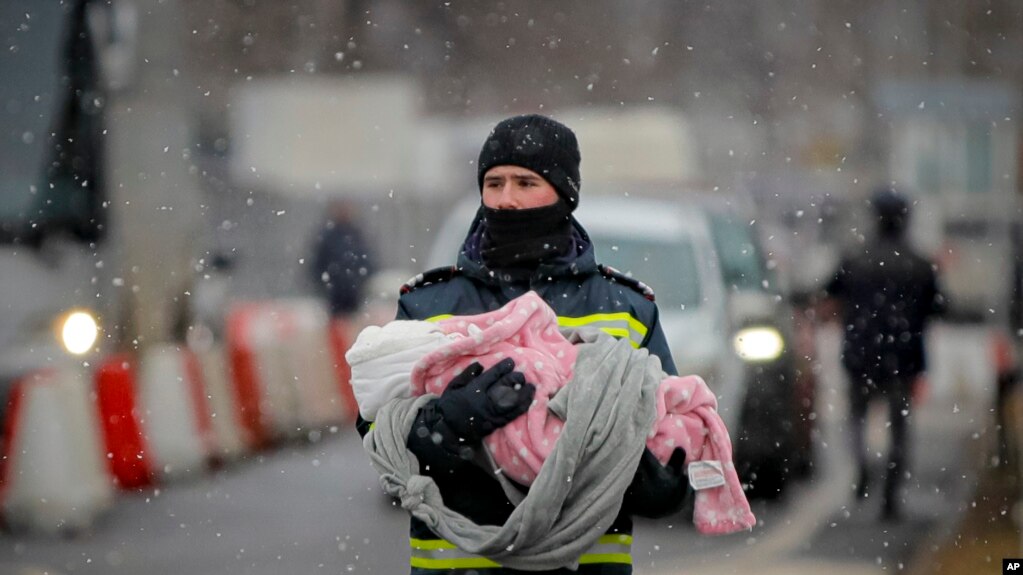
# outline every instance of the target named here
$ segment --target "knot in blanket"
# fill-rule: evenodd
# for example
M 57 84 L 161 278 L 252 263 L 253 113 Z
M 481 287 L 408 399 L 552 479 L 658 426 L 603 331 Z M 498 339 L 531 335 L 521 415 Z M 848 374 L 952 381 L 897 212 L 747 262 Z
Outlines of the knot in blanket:
M 405 483 L 393 475 L 381 476 L 381 482 L 386 492 L 399 498 L 403 509 L 414 513 L 433 495 L 439 496 L 439 491 L 434 481 L 427 477 L 420 475 L 411 475 Z

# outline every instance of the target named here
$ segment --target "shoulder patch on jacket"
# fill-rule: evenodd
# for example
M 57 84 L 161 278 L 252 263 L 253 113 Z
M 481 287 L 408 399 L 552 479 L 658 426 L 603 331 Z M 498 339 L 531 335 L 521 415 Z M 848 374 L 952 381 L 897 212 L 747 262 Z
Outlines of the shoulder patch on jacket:
M 400 290 L 400 294 L 404 295 L 420 287 L 431 284 L 446 282 L 460 274 L 460 272 L 456 266 L 452 265 L 432 269 L 412 277 L 401 286 Z
M 626 286 L 640 293 L 642 296 L 650 301 L 655 301 L 655 294 L 651 287 L 644 283 L 634 278 L 625 275 L 614 268 L 603 264 L 598 264 L 598 269 L 603 276 L 612 281 Z

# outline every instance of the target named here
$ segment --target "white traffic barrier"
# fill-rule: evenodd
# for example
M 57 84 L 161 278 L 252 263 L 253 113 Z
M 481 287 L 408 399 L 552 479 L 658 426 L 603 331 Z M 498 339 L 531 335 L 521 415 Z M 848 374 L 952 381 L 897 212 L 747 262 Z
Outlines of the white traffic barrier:
M 995 362 L 992 357 L 993 329 L 987 325 L 935 323 L 928 327 L 926 336 L 928 400 L 951 409 L 957 404 L 962 405 L 972 398 L 982 397 L 985 401 L 994 400 L 998 375 Z
M 151 454 L 154 470 L 164 480 L 201 473 L 206 470 L 209 459 L 214 450 L 214 441 L 205 392 L 196 376 L 196 370 L 189 366 L 188 351 L 172 345 L 159 345 L 147 349 L 141 358 L 138 384 L 141 413 L 140 423 Z
M 84 370 L 72 368 L 46 370 L 23 378 L 11 390 L 5 422 L 3 469 L 0 479 L 0 507 L 5 522 L 10 528 L 49 533 L 73 532 L 90 528 L 99 515 L 111 506 L 114 494 L 114 482 L 104 459 L 96 406 L 92 398 L 92 379 Z
M 218 346 L 214 346 L 206 350 L 194 350 L 201 369 L 207 395 L 213 434 L 215 438 L 214 456 L 225 461 L 236 460 L 247 452 L 247 445 L 243 433 L 238 400 L 233 388 L 228 367 L 225 360 L 223 349 Z
M 284 361 L 288 367 L 298 400 L 299 419 L 303 427 L 308 430 L 320 429 L 343 422 L 346 417 L 346 407 L 335 374 L 334 361 L 329 339 L 330 317 L 320 301 L 304 299 L 293 299 L 279 302 L 280 326 L 283 338 L 279 349 L 285 354 Z

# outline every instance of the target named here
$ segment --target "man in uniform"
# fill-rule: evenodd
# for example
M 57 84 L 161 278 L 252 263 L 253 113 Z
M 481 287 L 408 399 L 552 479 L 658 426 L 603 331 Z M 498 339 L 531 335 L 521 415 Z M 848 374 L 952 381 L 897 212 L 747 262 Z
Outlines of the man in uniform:
M 565 126 L 540 114 L 511 117 L 497 124 L 484 143 L 477 162 L 482 204 L 470 227 L 455 266 L 433 270 L 416 277 L 402 288 L 397 319 L 438 320 L 453 315 L 479 314 L 496 309 L 532 289 L 553 307 L 562 326 L 595 326 L 644 348 L 660 358 L 664 372 L 677 374 L 660 325 L 652 291 L 642 284 L 596 263 L 592 242 L 572 214 L 580 199 L 579 150 L 574 133 Z M 480 524 L 502 525 L 513 509 L 497 480 L 471 460 L 483 437 L 525 412 L 533 398 L 532 385 L 523 385 L 506 360 L 487 371 L 470 368 L 450 384 L 443 395 L 421 409 L 408 439 L 408 447 L 418 460 L 423 473 L 435 479 L 447 506 Z M 603 538 L 580 559 L 579 575 L 622 575 L 631 574 L 631 513 L 655 518 L 680 511 L 689 491 L 683 468 L 685 453 L 678 448 L 666 467 L 645 450 L 618 517 Z M 506 575 L 521 572 L 502 567 L 488 559 L 463 553 L 431 532 L 421 521 L 411 518 L 411 566 L 413 575 L 452 574 Z M 563 569 L 550 573 L 572 573 Z
M 929 319 L 942 312 L 944 305 L 932 264 L 910 247 L 905 236 L 910 212 L 909 203 L 903 195 L 890 187 L 883 187 L 875 192 L 870 201 L 877 223 L 877 236 L 858 253 L 844 259 L 826 289 L 827 294 L 843 305 L 844 340 L 842 362 L 849 376 L 850 426 L 858 469 L 857 494 L 860 499 L 868 495 L 869 470 L 864 437 L 864 421 L 871 399 L 884 399 L 888 406 L 891 438 L 882 496 L 882 519 L 898 520 L 900 513 L 899 487 L 905 473 L 908 454 L 908 419 L 910 414 L 912 386 L 925 367 L 924 330 Z

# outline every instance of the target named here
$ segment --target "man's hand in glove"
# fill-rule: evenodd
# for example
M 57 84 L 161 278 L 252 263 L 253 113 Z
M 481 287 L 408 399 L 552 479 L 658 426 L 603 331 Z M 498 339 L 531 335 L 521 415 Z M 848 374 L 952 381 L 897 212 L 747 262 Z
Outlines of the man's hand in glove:
M 632 514 L 650 518 L 660 518 L 681 511 L 692 491 L 688 482 L 685 466 L 686 452 L 681 448 L 675 448 L 667 464 L 662 466 L 650 450 L 645 449 L 631 484 L 626 493 L 624 504 Z
M 525 382 L 524 374 L 514 371 L 513 359 L 506 358 L 485 371 L 479 363 L 474 362 L 451 381 L 440 397 L 436 400 L 434 408 L 447 428 L 460 440 L 472 444 L 478 443 L 486 436 L 509 423 L 527 411 L 532 402 L 535 392 L 535 386 Z

